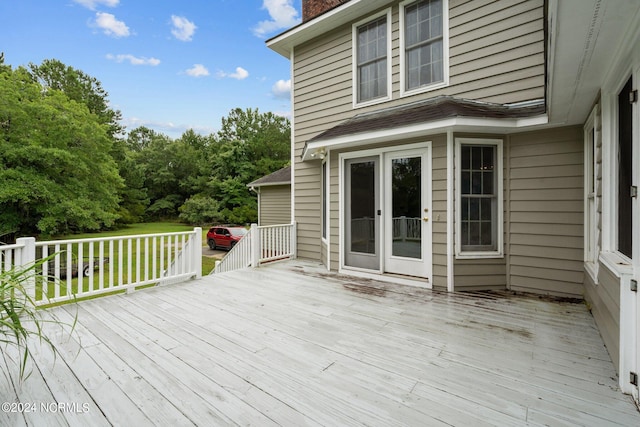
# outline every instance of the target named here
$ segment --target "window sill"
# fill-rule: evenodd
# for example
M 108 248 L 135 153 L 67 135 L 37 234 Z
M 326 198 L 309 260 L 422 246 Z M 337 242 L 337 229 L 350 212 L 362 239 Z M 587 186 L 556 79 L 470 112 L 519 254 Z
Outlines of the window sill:
M 366 107 L 390 101 L 392 97 L 388 96 L 384 96 L 386 97 L 372 99 L 372 100 L 362 102 L 358 102 L 354 101 L 353 106 L 354 109 L 357 109 Z
M 449 86 L 448 80 L 445 81 L 426 86 L 414 89 L 408 90 L 401 90 L 400 97 L 402 98 L 420 94 L 425 93 L 439 89 L 444 88 Z
M 598 260 L 618 278 L 621 278 L 622 276 L 629 275 L 633 275 L 633 268 L 632 263 L 630 259 L 616 252 L 601 252 Z
M 490 251 L 484 252 L 477 252 L 464 252 L 456 253 L 455 258 L 460 260 L 477 259 L 499 259 L 504 258 L 504 253 L 495 251 L 489 252 Z

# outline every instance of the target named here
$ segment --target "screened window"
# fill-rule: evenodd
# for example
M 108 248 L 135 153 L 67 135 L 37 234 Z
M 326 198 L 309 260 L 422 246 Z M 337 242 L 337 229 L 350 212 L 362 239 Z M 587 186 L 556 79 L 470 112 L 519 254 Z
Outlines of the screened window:
M 404 9 L 404 27 L 405 36 L 404 40 L 405 58 L 405 79 L 406 91 L 444 81 L 444 53 L 443 0 L 423 0 L 408 4 Z
M 502 231 L 501 214 L 502 205 L 501 198 L 501 142 L 485 140 L 474 143 L 466 143 L 473 140 L 468 139 L 458 143 L 457 161 L 458 211 L 457 215 L 458 225 L 458 254 L 477 253 L 501 256 L 501 235 Z M 486 144 L 482 141 L 492 142 Z
M 388 72 L 387 57 L 388 51 L 387 42 L 387 15 L 358 27 L 356 31 L 357 49 L 357 102 L 364 102 L 378 98 L 387 96 L 387 87 Z
M 630 193 L 632 184 L 632 164 L 633 154 L 632 150 L 633 118 L 633 112 L 632 105 L 630 101 L 630 95 L 633 89 L 632 79 L 630 78 L 623 89 L 618 96 L 618 184 L 618 199 L 617 203 L 618 229 L 618 251 L 632 259 L 632 201 Z

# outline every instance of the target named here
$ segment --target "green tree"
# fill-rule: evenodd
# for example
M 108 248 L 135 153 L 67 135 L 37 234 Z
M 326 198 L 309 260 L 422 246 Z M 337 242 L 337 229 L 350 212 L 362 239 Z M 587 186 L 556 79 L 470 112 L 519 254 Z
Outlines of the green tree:
M 90 112 L 98 117 L 100 123 L 107 125 L 108 135 L 112 138 L 122 134 L 124 129 L 120 123 L 122 112 L 109 108 L 108 94 L 99 80 L 84 73 L 55 59 L 46 59 L 39 66 L 30 62 L 29 67 L 31 73 L 46 90 L 52 89 L 64 92 L 69 99 L 86 105 Z
M 215 136 L 215 142 L 210 144 L 209 150 L 211 161 L 211 177 L 207 185 L 207 193 L 218 200 L 224 222 L 235 223 L 249 223 L 257 220 L 257 205 L 256 196 L 247 188 L 247 184 L 287 165 L 290 160 L 290 124 L 288 120 L 270 112 L 261 113 L 256 109 L 243 109 L 236 108 L 229 113 L 228 117 L 222 119 L 221 129 Z
M 0 71 L 0 183 L 0 222 L 23 233 L 39 232 L 47 234 L 86 230 L 95 230 L 113 225 L 116 220 L 119 200 L 118 191 L 122 185 L 117 166 L 110 153 L 112 146 L 109 124 L 104 123 L 83 104 L 70 99 L 64 92 L 51 88 L 43 88 L 29 72 L 21 67 L 14 70 L 4 66 Z

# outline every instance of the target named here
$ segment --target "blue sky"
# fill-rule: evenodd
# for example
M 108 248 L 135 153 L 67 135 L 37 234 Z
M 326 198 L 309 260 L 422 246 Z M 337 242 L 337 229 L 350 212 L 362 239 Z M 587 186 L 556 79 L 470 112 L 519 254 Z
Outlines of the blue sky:
M 209 134 L 219 129 L 221 120 L 233 108 L 257 108 L 261 111 L 290 116 L 290 62 L 266 47 L 264 40 L 300 23 L 301 0 L 0 0 L 0 49 L 5 55 L 5 63 L 15 67 L 32 62 L 38 64 L 45 59 L 57 59 L 98 79 L 108 93 L 112 108 L 122 111 L 124 125 L 130 130 L 138 126 L 146 126 L 175 138 L 190 128 L 202 134 Z

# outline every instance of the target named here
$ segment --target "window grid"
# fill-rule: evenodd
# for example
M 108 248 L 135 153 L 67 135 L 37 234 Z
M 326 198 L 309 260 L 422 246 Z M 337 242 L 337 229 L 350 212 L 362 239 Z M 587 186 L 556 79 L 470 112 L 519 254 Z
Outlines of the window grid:
M 462 250 L 496 250 L 497 211 L 496 176 L 495 172 L 496 156 L 496 146 L 469 145 L 461 145 L 461 173 L 460 177 L 461 195 L 460 229 Z
M 387 18 L 384 16 L 360 27 L 357 30 L 357 63 L 358 85 L 358 102 L 362 102 L 381 97 L 388 95 L 387 94 Z
M 406 67 L 406 80 L 407 90 L 418 88 L 433 83 L 444 81 L 444 72 L 443 11 L 442 0 L 422 0 L 405 7 L 405 37 Z

